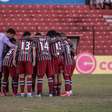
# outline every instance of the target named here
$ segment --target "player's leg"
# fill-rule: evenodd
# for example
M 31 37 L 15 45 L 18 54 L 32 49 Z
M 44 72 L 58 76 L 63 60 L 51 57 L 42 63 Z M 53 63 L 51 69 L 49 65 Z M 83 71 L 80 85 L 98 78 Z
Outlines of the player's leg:
M 43 78 L 45 74 L 46 70 L 46 61 L 42 60 L 43 61 L 38 61 L 37 68 L 38 72 L 37 73 L 37 95 L 40 96 L 42 95 L 43 85 Z
M 42 96 L 43 86 L 43 80 L 44 74 L 38 74 L 37 77 L 38 77 L 37 82 L 37 94 L 38 96 Z
M 49 92 L 49 96 L 53 96 L 53 88 L 54 90 L 53 85 L 53 81 L 54 73 L 54 69 L 52 65 L 52 62 L 49 60 L 47 60 L 47 64 L 46 69 L 47 70 L 46 73 L 48 80 Z
M 24 92 L 25 88 L 25 74 L 19 74 L 19 83 L 20 91 L 20 95 L 23 96 L 25 95 L 25 90 Z
M 26 66 L 25 62 L 18 62 L 17 67 L 17 71 L 19 78 L 18 85 L 19 83 L 20 91 L 20 95 L 23 96 L 25 95 L 24 91 L 25 87 L 25 66 Z
M 26 80 L 27 91 L 27 96 L 30 97 L 32 96 L 32 74 L 27 74 L 26 77 L 27 82 Z
M 13 96 L 16 96 L 18 92 L 18 76 L 17 73 L 15 77 L 14 75 L 12 78 L 12 90 Z
M 53 96 L 57 96 L 57 74 L 54 74 L 53 79 Z
M 60 96 L 61 94 L 61 89 L 62 81 L 61 74 L 60 72 L 57 76 L 57 96 Z
M 74 70 L 76 66 L 75 60 L 73 60 L 73 66 L 72 64 L 71 69 L 70 82 L 71 86 L 70 90 L 71 96 L 73 94 L 72 89 L 72 85 L 73 85 L 72 81 L 72 77 L 74 73 Z
M 64 62 L 63 58 L 59 58 L 61 59 L 58 59 L 58 63 L 57 74 L 57 95 L 60 96 L 61 95 L 61 91 L 62 81 L 62 77 L 61 77 L 63 73 L 64 69 L 64 64 L 63 60 Z
M 2 76 L 2 72 L 0 72 L 0 96 L 1 94 L 1 84 Z
M 57 74 L 56 70 L 57 66 L 57 62 L 55 57 L 53 57 L 52 60 L 52 65 L 54 69 L 53 82 L 53 96 L 56 96 L 57 94 L 57 76 L 56 72 Z
M 67 65 L 67 67 L 65 64 L 64 72 L 63 77 L 64 75 L 65 85 L 65 93 L 64 93 L 60 96 L 71 96 L 70 92 L 71 88 L 71 83 L 70 79 L 71 73 L 70 75 L 71 71 L 71 66 Z
M 35 93 L 35 89 L 36 77 L 37 71 L 37 67 L 36 65 L 33 69 L 32 80 L 32 92 Z
M 10 73 L 12 80 L 12 92 L 13 96 L 16 96 L 18 91 L 18 76 L 16 71 L 16 67 L 12 66 L 14 67 L 10 67 Z
M 8 88 L 8 84 L 9 72 L 9 67 L 5 66 L 4 65 L 3 70 L 4 75 L 2 76 L 4 76 L 2 82 L 2 94 L 3 96 L 7 96 Z
M 30 97 L 32 96 L 32 78 L 33 70 L 33 66 L 31 62 L 26 62 L 26 66 L 25 70 L 26 76 L 26 80 L 27 92 L 27 96 Z
M 2 83 L 1 85 L 2 75 L 2 59 L 0 57 L 0 96 L 1 94 L 1 87 Z

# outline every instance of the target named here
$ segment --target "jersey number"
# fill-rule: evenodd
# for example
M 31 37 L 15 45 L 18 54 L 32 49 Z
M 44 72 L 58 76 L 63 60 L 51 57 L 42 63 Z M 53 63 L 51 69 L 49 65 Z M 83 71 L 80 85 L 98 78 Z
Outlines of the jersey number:
M 61 50 L 61 43 L 59 42 L 54 45 L 56 45 L 56 49 L 59 50 Z
M 28 50 L 30 49 L 30 44 L 32 43 L 28 42 L 22 42 L 22 50 L 25 50 L 23 49 Z
M 49 50 L 49 46 L 47 42 L 43 43 L 44 42 L 40 42 L 41 48 L 42 51 L 46 49 L 47 50 Z
M 12 54 L 13 50 L 12 48 L 11 50 L 8 50 L 10 51 L 6 54 L 9 56 Z

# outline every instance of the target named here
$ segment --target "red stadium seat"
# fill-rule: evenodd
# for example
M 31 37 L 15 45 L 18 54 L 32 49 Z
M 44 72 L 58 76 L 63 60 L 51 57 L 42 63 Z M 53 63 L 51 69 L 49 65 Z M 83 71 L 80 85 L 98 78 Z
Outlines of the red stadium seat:
M 108 10 L 98 10 L 96 9 L 90 10 L 88 6 L 78 5 L 31 5 L 13 5 L 9 4 L 9 5 L 0 4 L 0 31 L 4 31 L 5 29 L 9 27 L 13 27 L 17 30 L 17 34 L 20 36 L 24 30 L 28 30 L 34 33 L 35 32 L 39 31 L 46 32 L 50 29 L 54 29 L 58 31 L 66 33 L 68 35 L 79 35 L 81 40 L 80 43 L 80 47 L 78 52 L 88 52 L 93 53 L 93 29 L 94 27 L 95 35 L 94 33 L 95 39 L 95 54 L 101 55 L 102 54 L 108 55 L 112 54 L 112 47 L 111 45 L 112 41 L 111 36 L 112 38 L 112 28 L 111 23 L 107 22 L 104 17 L 109 15 L 110 16 L 112 15 L 112 11 Z M 104 48 L 104 52 L 103 50 Z

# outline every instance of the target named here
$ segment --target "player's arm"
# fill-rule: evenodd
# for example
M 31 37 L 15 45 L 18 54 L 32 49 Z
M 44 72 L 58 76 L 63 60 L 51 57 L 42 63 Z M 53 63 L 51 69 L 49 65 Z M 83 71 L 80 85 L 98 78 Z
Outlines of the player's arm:
M 12 44 L 8 38 L 4 36 L 3 41 L 2 39 L 3 43 L 4 43 L 10 47 L 13 48 L 17 47 L 13 44 Z
M 16 66 L 16 59 L 18 46 L 16 46 L 14 51 L 13 58 L 13 65 Z

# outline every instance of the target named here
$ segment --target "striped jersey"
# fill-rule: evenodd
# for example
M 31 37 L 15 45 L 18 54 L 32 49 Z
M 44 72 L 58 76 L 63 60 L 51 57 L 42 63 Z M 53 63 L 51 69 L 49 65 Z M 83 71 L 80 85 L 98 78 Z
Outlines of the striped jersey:
M 71 50 L 69 41 L 66 39 L 63 40 L 64 50 L 64 60 L 66 65 L 72 65 L 73 63 L 72 57 L 71 54 Z
M 54 58 L 55 57 L 63 56 L 64 48 L 62 40 L 59 38 L 54 37 L 53 39 L 52 37 L 50 44 L 51 54 Z
M 19 58 L 16 60 L 21 61 L 27 61 L 32 62 L 33 60 L 33 48 L 34 44 L 32 40 L 33 39 L 27 38 L 23 38 L 25 39 L 20 39 L 18 42 L 17 56 Z
M 49 43 L 50 41 L 48 37 L 46 37 L 42 36 L 37 38 L 33 41 L 35 41 L 36 48 L 37 52 L 36 50 L 37 56 L 37 60 L 51 60 L 51 56 Z
M 15 49 L 11 48 L 6 54 L 3 61 L 3 66 L 5 66 L 12 67 L 13 65 L 12 60 L 13 62 L 13 56 Z

